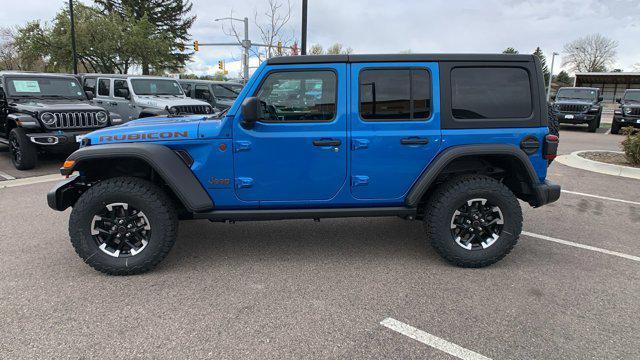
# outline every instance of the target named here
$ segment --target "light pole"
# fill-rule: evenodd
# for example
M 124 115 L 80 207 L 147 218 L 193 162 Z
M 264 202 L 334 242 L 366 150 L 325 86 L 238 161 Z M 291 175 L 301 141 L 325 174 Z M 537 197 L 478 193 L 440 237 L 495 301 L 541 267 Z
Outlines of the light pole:
M 231 17 L 222 18 L 214 19 L 214 21 L 230 20 L 233 21 L 240 21 L 244 23 L 244 39 L 242 40 L 241 45 L 243 48 L 243 76 L 245 84 L 247 83 L 249 76 L 249 51 L 252 45 L 251 41 L 249 39 L 249 21 L 247 17 L 244 17 L 244 19 L 235 18 Z
M 547 96 L 546 99 L 548 103 L 550 99 L 550 97 L 551 87 L 553 75 L 554 62 L 556 54 L 557 56 L 560 53 L 554 52 L 552 54 L 552 59 L 550 71 L 550 74 L 548 82 Z
M 302 0 L 302 19 L 301 24 L 302 22 L 301 37 L 301 55 L 306 55 L 307 45 L 307 15 L 308 1 L 306 0 Z
M 69 0 L 70 27 L 71 40 L 72 52 L 72 59 L 74 75 L 78 73 L 77 62 L 77 58 L 76 43 L 74 18 L 73 5 L 73 0 Z

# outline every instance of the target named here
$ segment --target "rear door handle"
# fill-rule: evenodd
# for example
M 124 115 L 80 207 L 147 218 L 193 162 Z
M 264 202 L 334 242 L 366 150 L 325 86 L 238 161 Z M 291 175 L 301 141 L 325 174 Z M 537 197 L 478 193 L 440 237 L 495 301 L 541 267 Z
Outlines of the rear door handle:
M 119 105 L 118 104 L 117 102 L 110 102 L 110 105 L 115 106 Z
M 341 144 L 341 140 L 333 139 L 322 139 L 318 140 L 314 140 L 313 143 L 314 146 L 322 147 L 333 146 L 340 146 Z
M 404 138 L 400 141 L 402 145 L 425 145 L 429 143 L 429 140 L 426 138 L 411 137 L 407 138 Z

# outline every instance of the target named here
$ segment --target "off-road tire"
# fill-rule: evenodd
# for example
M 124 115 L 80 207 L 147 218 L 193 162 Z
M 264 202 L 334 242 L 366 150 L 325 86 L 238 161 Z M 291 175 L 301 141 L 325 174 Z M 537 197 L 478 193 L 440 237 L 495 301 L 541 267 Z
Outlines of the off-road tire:
M 490 177 L 479 175 L 464 175 L 452 179 L 440 185 L 426 203 L 424 222 L 427 237 L 434 249 L 448 262 L 459 267 L 478 268 L 490 265 L 504 258 L 515 246 L 522 230 L 522 213 L 520 205 L 516 197 L 504 184 Z M 467 250 L 456 243 L 451 233 L 451 220 L 457 208 L 467 201 L 476 198 L 485 198 L 497 205 L 501 210 L 504 217 L 503 229 L 495 243 L 487 248 L 478 250 Z
M 559 136 L 559 122 L 553 111 L 552 107 L 548 105 L 548 122 L 549 134 Z
M 101 181 L 90 187 L 78 200 L 74 206 L 70 216 L 69 225 L 69 231 L 71 242 L 77 253 L 88 265 L 101 272 L 111 275 L 131 275 L 143 273 L 153 268 L 164 259 L 174 244 L 177 236 L 178 218 L 173 201 L 163 190 L 156 185 L 146 180 L 132 177 L 118 177 Z M 147 246 L 139 253 L 129 257 L 112 257 L 101 250 L 91 234 L 91 223 L 94 216 L 109 203 L 127 203 L 143 212 L 148 218 L 151 229 L 151 235 Z
M 612 134 L 616 134 L 616 135 L 620 133 L 620 130 L 621 128 L 619 124 L 617 124 L 614 122 L 611 127 L 611 129 L 610 133 Z
M 599 119 L 595 118 L 590 122 L 589 121 L 588 126 L 587 131 L 591 133 L 595 133 L 597 130 L 599 126 L 598 125 L 598 120 Z
M 10 152 L 12 163 L 17 170 L 27 170 L 32 169 L 36 166 L 38 151 L 37 146 L 31 142 L 24 129 L 19 127 L 16 127 L 11 130 L 9 134 Z M 12 143 L 17 145 L 21 154 L 18 159 L 14 155 Z

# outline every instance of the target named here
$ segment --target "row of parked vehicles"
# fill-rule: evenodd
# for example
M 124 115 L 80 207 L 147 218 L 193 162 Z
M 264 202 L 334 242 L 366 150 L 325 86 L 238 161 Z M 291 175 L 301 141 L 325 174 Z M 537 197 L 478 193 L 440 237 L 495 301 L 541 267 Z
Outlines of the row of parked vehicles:
M 559 89 L 553 100 L 552 108 L 555 116 L 559 123 L 574 124 L 587 124 L 589 132 L 595 132 L 600 127 L 603 109 L 603 97 L 599 88 L 583 87 L 567 87 Z M 625 91 L 623 98 L 615 99 L 620 105 L 618 110 L 615 110 L 611 130 L 611 134 L 618 134 L 623 127 L 631 127 L 640 128 L 640 89 L 629 89 Z
M 150 76 L 102 74 L 86 74 L 78 75 L 19 72 L 0 72 L 0 142 L 9 146 L 12 162 L 17 169 L 26 170 L 35 167 L 39 152 L 69 153 L 78 147 L 78 143 L 86 133 L 99 129 L 141 118 L 165 115 L 169 116 L 182 114 L 207 115 L 223 111 L 231 105 L 242 89 L 242 85 L 238 83 L 197 80 L 178 80 L 170 78 Z

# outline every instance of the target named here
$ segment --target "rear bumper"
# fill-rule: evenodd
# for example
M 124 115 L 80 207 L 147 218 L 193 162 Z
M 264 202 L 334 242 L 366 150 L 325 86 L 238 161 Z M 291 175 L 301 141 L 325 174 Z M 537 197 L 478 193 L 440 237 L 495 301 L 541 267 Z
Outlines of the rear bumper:
M 550 181 L 546 180 L 543 184 L 538 184 L 534 189 L 535 197 L 531 203 L 530 201 L 530 205 L 534 207 L 539 207 L 556 201 L 559 199 L 561 192 L 561 186 Z

